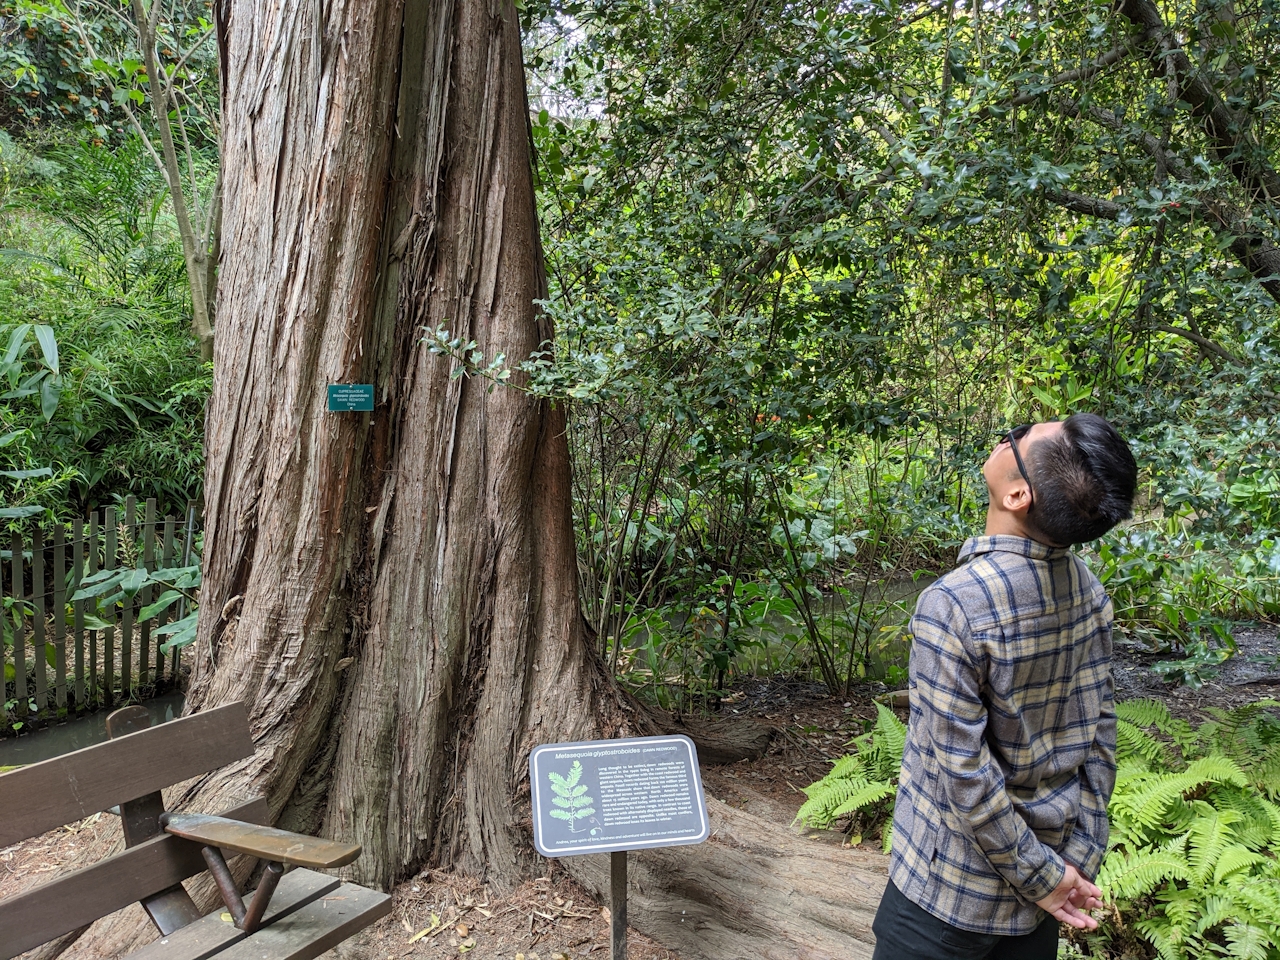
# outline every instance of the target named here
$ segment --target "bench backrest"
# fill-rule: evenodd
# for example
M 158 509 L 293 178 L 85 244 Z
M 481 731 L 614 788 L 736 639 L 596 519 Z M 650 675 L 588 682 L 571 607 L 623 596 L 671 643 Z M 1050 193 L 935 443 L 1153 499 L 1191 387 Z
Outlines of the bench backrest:
M 233 704 L 149 728 L 59 757 L 0 775 L 0 848 L 139 798 L 252 755 L 253 750 L 244 703 Z M 197 846 L 163 833 L 77 872 L 0 902 L 0 960 L 5 960 L 145 898 L 155 895 L 207 868 Z M 261 825 L 269 819 L 265 802 L 257 799 L 227 812 L 227 816 Z

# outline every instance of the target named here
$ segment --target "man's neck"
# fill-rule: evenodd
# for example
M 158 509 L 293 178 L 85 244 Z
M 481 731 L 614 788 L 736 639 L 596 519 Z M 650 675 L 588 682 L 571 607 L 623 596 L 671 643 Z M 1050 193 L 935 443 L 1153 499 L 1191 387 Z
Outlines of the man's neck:
M 1058 544 L 1051 543 L 1030 529 L 1021 516 L 1016 514 L 988 509 L 984 534 L 990 536 L 1012 536 L 1032 540 L 1050 547 L 1058 547 Z

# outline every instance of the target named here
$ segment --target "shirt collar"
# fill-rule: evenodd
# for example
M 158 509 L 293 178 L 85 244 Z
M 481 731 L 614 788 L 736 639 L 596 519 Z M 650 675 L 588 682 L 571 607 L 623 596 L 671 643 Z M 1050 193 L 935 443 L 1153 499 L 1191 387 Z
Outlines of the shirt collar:
M 1052 547 L 1031 539 L 1012 535 L 986 535 L 968 538 L 961 547 L 958 558 L 958 563 L 963 563 L 972 558 L 983 554 L 995 552 L 1006 552 L 1013 553 L 1036 560 L 1055 560 L 1067 556 L 1070 550 L 1064 547 Z

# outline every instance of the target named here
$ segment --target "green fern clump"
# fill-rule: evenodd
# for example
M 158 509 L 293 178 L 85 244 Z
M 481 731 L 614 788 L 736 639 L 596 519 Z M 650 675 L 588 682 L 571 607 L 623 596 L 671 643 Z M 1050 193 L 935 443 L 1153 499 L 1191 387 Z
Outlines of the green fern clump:
M 1130 932 L 1136 932 L 1162 960 L 1192 960 L 1215 956 L 1280 960 L 1280 807 L 1272 800 L 1279 788 L 1271 772 L 1280 760 L 1280 723 L 1266 709 L 1280 704 L 1266 700 L 1230 711 L 1211 711 L 1212 719 L 1196 728 L 1170 715 L 1166 707 L 1152 700 L 1117 704 L 1118 779 L 1108 812 L 1112 825 L 1110 849 L 1097 880 L 1117 910 L 1087 941 L 1094 956 L 1119 957 L 1131 951 Z
M 823 828 L 845 815 L 857 812 L 870 821 L 882 821 L 882 846 L 888 852 L 891 834 L 887 815 L 891 812 L 907 734 L 907 727 L 887 708 L 877 703 L 878 718 L 872 730 L 849 742 L 858 750 L 835 761 L 832 770 L 821 780 L 805 788 L 806 800 L 797 813 L 796 820 L 812 827 Z

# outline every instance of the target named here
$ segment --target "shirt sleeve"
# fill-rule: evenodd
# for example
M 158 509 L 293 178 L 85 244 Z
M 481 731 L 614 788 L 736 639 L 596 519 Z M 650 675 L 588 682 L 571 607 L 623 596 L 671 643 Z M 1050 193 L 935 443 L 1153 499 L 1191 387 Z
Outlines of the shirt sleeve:
M 1088 757 L 1078 772 L 1080 787 L 1080 808 L 1075 827 L 1062 852 L 1063 859 L 1075 865 L 1083 875 L 1092 880 L 1096 879 L 1106 850 L 1109 836 L 1108 803 L 1114 788 L 1116 776 L 1116 717 L 1114 705 L 1114 683 L 1110 666 L 1111 644 L 1111 608 L 1108 602 L 1105 616 L 1107 624 L 1102 636 L 1101 654 L 1105 659 L 1100 718 Z
M 987 714 L 982 698 L 980 674 L 964 641 L 968 639 L 968 621 L 954 598 L 943 590 L 929 589 L 922 595 L 911 625 L 913 640 L 909 670 L 920 709 L 918 738 L 931 747 L 939 767 L 940 784 L 957 822 L 948 824 L 959 829 L 981 851 L 996 872 L 1024 899 L 1033 903 L 1050 895 L 1066 872 L 1062 858 L 1039 840 L 1015 809 L 1006 792 L 1003 774 L 994 762 L 985 737 Z

